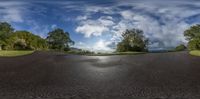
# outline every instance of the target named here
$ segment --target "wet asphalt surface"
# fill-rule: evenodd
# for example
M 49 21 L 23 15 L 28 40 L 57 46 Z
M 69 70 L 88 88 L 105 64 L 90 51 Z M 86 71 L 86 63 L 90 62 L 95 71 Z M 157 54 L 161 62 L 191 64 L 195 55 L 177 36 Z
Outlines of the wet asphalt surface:
M 64 55 L 59 53 L 41 52 L 36 52 L 31 55 L 24 56 L 18 57 L 6 58 L 0 57 L 0 99 L 141 99 L 139 98 L 146 99 L 200 99 L 200 57 L 191 56 L 186 52 L 158 53 L 154 53 L 138 55 L 128 56 L 88 56 L 68 55 Z

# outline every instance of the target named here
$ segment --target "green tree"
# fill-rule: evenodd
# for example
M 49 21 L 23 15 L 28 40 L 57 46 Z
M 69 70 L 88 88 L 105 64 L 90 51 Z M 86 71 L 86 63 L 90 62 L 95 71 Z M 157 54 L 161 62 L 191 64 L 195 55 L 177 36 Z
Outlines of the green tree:
M 145 51 L 149 50 L 147 48 L 148 43 L 148 39 L 145 38 L 143 34 L 143 31 L 138 29 L 132 29 L 130 30 L 126 30 L 126 31 L 122 33 L 122 41 L 118 43 L 117 47 L 117 51 L 121 52 L 132 51 Z
M 14 49 L 17 50 L 23 50 L 27 49 L 27 45 L 25 40 L 23 39 L 17 39 L 14 43 Z
M 178 45 L 175 49 L 175 51 L 184 51 L 186 48 L 187 47 L 183 44 Z
M 45 39 L 42 38 L 27 31 L 17 31 L 13 33 L 7 40 L 8 43 L 6 48 L 9 49 L 14 49 L 19 50 L 19 49 L 23 50 L 27 49 L 25 50 L 40 50 L 47 49 L 48 47 L 48 45 Z
M 188 43 L 188 49 L 191 50 L 200 50 L 200 24 L 199 24 L 192 26 L 188 29 L 185 31 L 184 30 L 184 35 L 189 42 Z
M 5 48 L 7 42 L 6 41 L 6 39 L 8 39 L 11 34 L 12 34 L 14 30 L 10 24 L 6 22 L 0 22 L 0 50 L 2 49 L 6 49 Z
M 193 39 L 189 41 L 188 44 L 188 49 L 191 50 L 200 50 L 200 40 L 198 39 Z
M 68 50 L 70 49 L 70 45 L 74 44 L 74 41 L 72 41 L 68 32 L 64 32 L 64 30 L 58 28 L 48 33 L 47 40 L 49 45 L 51 49 L 62 50 Z

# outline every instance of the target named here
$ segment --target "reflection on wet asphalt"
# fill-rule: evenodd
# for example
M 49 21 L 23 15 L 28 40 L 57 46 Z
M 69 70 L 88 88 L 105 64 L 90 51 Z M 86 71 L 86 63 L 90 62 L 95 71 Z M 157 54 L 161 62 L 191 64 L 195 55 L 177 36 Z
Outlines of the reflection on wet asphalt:
M 37 52 L 32 55 L 25 56 L 21 57 L 5 58 L 0 58 L 0 98 L 3 99 L 118 99 L 159 98 L 163 99 L 168 98 L 172 98 L 200 99 L 200 58 L 198 57 L 188 55 L 187 52 L 167 53 L 148 54 L 131 56 L 89 56 L 67 55 L 56 53 L 41 52 Z

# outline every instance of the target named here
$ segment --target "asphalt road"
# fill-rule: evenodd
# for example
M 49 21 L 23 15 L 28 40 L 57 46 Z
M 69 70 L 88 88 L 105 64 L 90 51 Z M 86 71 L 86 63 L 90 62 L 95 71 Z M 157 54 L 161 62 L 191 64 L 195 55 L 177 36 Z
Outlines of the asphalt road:
M 39 52 L 35 52 L 34 54 L 20 57 L 6 58 L 0 57 L 0 99 L 141 99 L 155 99 L 200 99 L 200 57 L 191 56 L 185 52 L 159 53 L 146 54 L 130 56 L 87 56 L 65 55 L 59 53 Z

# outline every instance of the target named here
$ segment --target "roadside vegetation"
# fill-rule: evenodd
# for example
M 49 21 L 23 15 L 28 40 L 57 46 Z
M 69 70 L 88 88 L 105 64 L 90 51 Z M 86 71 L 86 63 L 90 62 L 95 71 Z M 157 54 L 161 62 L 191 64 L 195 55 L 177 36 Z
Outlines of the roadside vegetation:
M 70 45 L 73 45 L 74 43 L 70 38 L 69 34 L 68 32 L 64 32 L 64 30 L 58 28 L 53 30 L 49 32 L 47 38 L 43 38 L 28 31 L 22 30 L 15 31 L 14 29 L 9 23 L 5 22 L 0 22 L 0 56 L 14 56 L 28 54 L 34 51 L 48 50 L 65 51 L 69 51 L 70 49 Z
M 20 51 L 16 50 L 14 51 L 0 51 L 0 56 L 8 57 L 15 56 L 19 56 L 31 54 L 35 51 Z
M 173 49 L 171 50 L 166 51 L 169 52 L 173 52 L 186 51 L 187 49 L 187 47 L 183 44 L 181 44 L 177 46 Z
M 199 54 L 200 46 L 200 24 L 199 24 L 192 26 L 184 32 L 184 35 L 189 42 L 188 43 L 188 50 L 189 50 L 191 55 L 193 55 L 200 56 Z
M 96 55 L 95 52 L 90 51 L 86 50 L 78 49 L 80 50 L 72 50 L 65 52 L 68 54 L 82 55 Z

